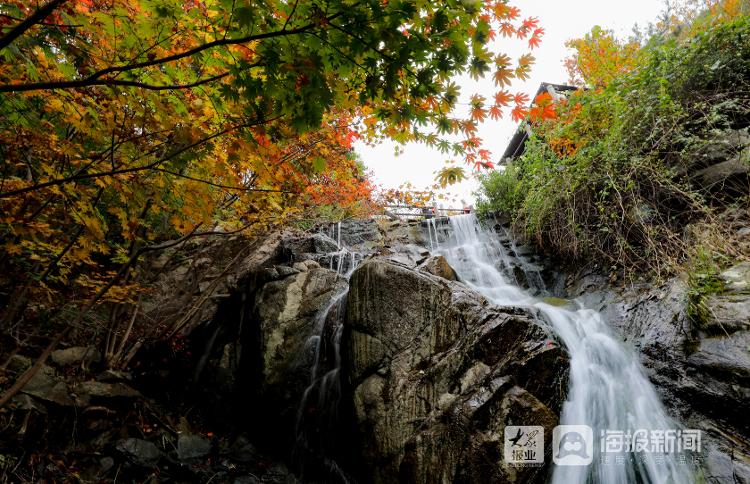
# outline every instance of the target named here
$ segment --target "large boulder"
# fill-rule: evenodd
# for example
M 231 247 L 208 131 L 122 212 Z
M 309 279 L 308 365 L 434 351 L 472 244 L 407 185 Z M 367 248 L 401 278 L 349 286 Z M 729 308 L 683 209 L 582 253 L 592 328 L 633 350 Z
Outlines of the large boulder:
M 567 356 L 533 313 L 520 309 L 496 307 L 464 285 L 384 259 L 372 259 L 360 266 L 352 275 L 342 345 L 345 375 L 353 399 L 354 427 L 362 447 L 362 480 L 377 482 L 542 482 L 547 469 L 534 467 L 512 467 L 502 464 L 505 425 L 542 425 L 550 432 L 556 423 L 567 379 Z
M 697 150 L 691 156 L 687 157 L 684 169 L 691 170 L 690 175 L 694 183 L 721 196 L 732 194 L 742 195 L 747 193 L 747 184 L 750 179 L 750 158 L 747 153 L 750 146 L 750 134 L 747 128 L 735 130 L 731 129 L 715 133 L 705 140 Z
M 172 328 L 178 330 L 180 334 L 189 335 L 197 328 L 210 324 L 214 320 L 221 305 L 233 293 L 244 291 L 253 291 L 258 273 L 278 262 L 281 255 L 282 241 L 289 234 L 273 233 L 267 236 L 255 238 L 242 236 L 234 236 L 209 240 L 199 239 L 186 242 L 174 248 L 164 251 L 157 257 L 147 261 L 144 278 L 150 281 L 150 292 L 141 302 L 141 312 L 146 316 L 141 320 L 148 322 L 158 321 L 163 331 L 169 333 Z

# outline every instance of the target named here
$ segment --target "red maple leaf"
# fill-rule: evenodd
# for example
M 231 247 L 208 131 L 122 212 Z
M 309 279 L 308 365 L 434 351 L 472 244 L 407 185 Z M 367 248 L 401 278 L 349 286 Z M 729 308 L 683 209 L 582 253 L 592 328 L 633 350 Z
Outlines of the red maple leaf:
M 517 122 L 519 122 L 523 120 L 528 114 L 528 110 L 522 105 L 516 105 L 513 109 L 511 113 L 512 119 Z
M 508 22 L 502 22 L 500 25 L 500 30 L 501 34 L 505 37 L 510 37 L 514 35 L 515 31 L 515 29 L 513 25 Z
M 533 35 L 528 41 L 529 48 L 533 49 L 537 47 L 541 44 L 541 39 L 539 36 Z
M 538 22 L 539 22 L 538 18 L 534 17 L 530 17 L 526 19 L 525 19 L 522 24 L 523 28 L 528 29 L 533 29 L 538 27 Z

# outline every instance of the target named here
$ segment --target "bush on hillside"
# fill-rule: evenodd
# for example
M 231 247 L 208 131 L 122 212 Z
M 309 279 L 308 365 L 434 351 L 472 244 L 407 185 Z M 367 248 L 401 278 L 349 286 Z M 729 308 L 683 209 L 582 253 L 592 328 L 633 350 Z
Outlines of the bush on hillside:
M 710 142 L 750 125 L 750 19 L 744 15 L 731 21 L 707 26 L 688 38 L 652 38 L 638 53 L 641 66 L 618 74 L 607 87 L 581 90 L 556 105 L 556 119 L 533 123 L 533 136 L 527 141 L 525 153 L 505 170 L 483 175 L 477 201 L 480 213 L 503 211 L 510 215 L 516 229 L 552 253 L 572 260 L 593 258 L 624 269 L 651 269 L 668 272 L 686 259 L 689 251 L 699 242 L 686 231 L 688 224 L 710 222 L 718 208 L 734 200 L 694 183 L 693 174 L 702 167 L 699 152 Z M 711 240 L 728 242 L 726 237 L 715 237 Z M 714 248 L 719 251 L 730 250 L 727 246 Z

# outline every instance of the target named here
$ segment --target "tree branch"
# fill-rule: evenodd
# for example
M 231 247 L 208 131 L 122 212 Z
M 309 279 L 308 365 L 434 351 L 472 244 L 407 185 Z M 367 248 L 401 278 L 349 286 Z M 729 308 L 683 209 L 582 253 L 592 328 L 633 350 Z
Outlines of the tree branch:
M 259 188 L 225 185 L 212 182 L 208 180 L 198 178 L 161 168 L 154 168 L 154 170 L 172 175 L 177 177 L 186 179 L 209 185 L 215 187 L 230 190 L 252 192 L 288 193 L 295 194 L 299 192 L 297 192 L 275 189 L 263 189 Z
M 260 124 L 278 119 L 278 116 L 261 122 L 245 123 L 238 125 L 231 126 L 180 148 L 166 156 L 148 164 L 129 168 L 124 168 L 113 170 L 107 172 L 87 173 L 80 173 L 64 178 L 57 179 L 2 193 L 0 193 L 0 199 L 15 196 L 45 188 L 61 185 L 72 182 L 84 180 L 137 172 L 150 170 L 165 162 L 215 138 L 222 136 L 234 130 L 251 127 Z
M 168 63 L 192 56 L 201 52 L 215 47 L 229 45 L 237 45 L 265 39 L 294 35 L 305 32 L 325 23 L 328 23 L 346 13 L 343 11 L 326 17 L 324 21 L 317 20 L 301 27 L 290 29 L 284 28 L 280 30 L 231 39 L 218 39 L 172 55 L 136 63 L 118 66 L 111 66 L 100 70 L 82 79 L 65 81 L 28 83 L 22 84 L 6 84 L 0 85 L 0 92 L 24 92 L 40 90 L 78 88 L 96 85 L 105 75 L 119 73 Z M 53 0 L 60 3 L 67 0 Z
M 40 82 L 26 85 L 35 87 L 29 90 L 53 90 L 99 86 L 120 86 L 141 88 L 154 91 L 173 90 L 189 89 L 219 80 L 230 75 L 228 71 L 221 74 L 207 78 L 201 79 L 191 83 L 186 84 L 164 85 L 157 85 L 144 83 L 136 81 L 130 81 L 111 78 L 89 81 L 85 79 L 69 81 L 60 81 Z M 12 85 L 0 86 L 0 93 L 6 87 L 12 87 Z M 250 67 L 255 67 L 260 64 L 256 64 Z M 22 88 L 20 91 L 26 90 Z
M 32 14 L 6 34 L 0 38 L 0 50 L 1 50 L 9 45 L 17 38 L 24 34 L 29 29 L 36 24 L 42 21 L 67 0 L 51 0 L 50 2 L 38 9 Z

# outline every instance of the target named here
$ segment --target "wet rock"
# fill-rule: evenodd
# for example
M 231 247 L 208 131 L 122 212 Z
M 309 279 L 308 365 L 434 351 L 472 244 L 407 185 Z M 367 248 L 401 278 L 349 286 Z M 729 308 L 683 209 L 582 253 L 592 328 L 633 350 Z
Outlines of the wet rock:
M 22 373 L 26 371 L 33 363 L 31 359 L 27 357 L 22 355 L 16 354 L 9 358 L 6 368 L 8 370 L 15 373 Z
M 136 398 L 142 396 L 139 392 L 128 386 L 122 383 L 109 383 L 91 380 L 93 381 L 82 382 L 76 389 L 78 391 L 89 396 L 99 398 Z
M 357 441 L 362 443 L 363 475 L 374 482 L 542 482 L 547 470 L 535 467 L 524 470 L 506 469 L 502 465 L 503 430 L 506 424 L 535 422 L 553 429 L 563 396 L 557 389 L 566 387 L 567 358 L 559 348 L 546 345 L 551 335 L 535 320 L 536 315 L 517 308 L 506 310 L 492 306 L 486 299 L 461 284 L 384 259 L 372 259 L 362 264 L 351 277 L 342 347 L 347 380 L 352 386 Z
M 136 438 L 128 438 L 116 442 L 116 449 L 120 452 L 132 463 L 143 467 L 154 467 L 162 457 L 162 453 L 154 443 L 145 440 Z
M 165 260 L 159 258 L 160 262 L 151 275 L 151 292 L 141 300 L 141 308 L 145 319 L 153 321 L 159 321 L 167 327 L 187 317 L 181 324 L 181 334 L 189 335 L 197 328 L 207 325 L 213 320 L 221 303 L 237 291 L 254 291 L 259 274 L 279 263 L 281 258 L 283 233 L 274 233 L 262 238 L 233 237 L 196 241 L 182 245 Z M 194 308 L 189 311 L 185 308 Z
M 47 414 L 47 409 L 42 403 L 28 395 L 23 393 L 20 393 L 13 398 L 13 400 L 17 409 L 38 412 L 42 414 Z
M 722 379 L 723 383 L 745 385 L 745 398 L 750 397 L 748 389 L 750 385 L 750 350 L 750 331 L 734 332 L 728 336 L 701 339 L 697 350 L 686 359 L 689 365 Z
M 297 274 L 299 272 L 298 270 L 291 267 L 280 265 L 274 266 L 276 270 L 279 277 L 282 278 Z
M 732 483 L 736 482 L 734 479 L 734 468 L 732 460 L 730 456 L 723 452 L 720 452 L 715 449 L 710 449 L 707 453 L 706 463 L 705 461 L 706 475 L 707 482 L 714 484 Z
M 305 261 L 294 263 L 292 267 L 294 271 L 295 270 L 299 272 L 306 272 L 309 270 L 319 268 L 321 267 L 319 263 L 313 260 L 305 260 Z
M 296 261 L 303 260 L 310 255 L 315 254 L 325 254 L 337 251 L 339 250 L 338 242 L 330 237 L 321 233 L 315 233 L 317 234 L 289 237 L 284 239 L 283 244 L 284 250 Z
M 260 484 L 261 481 L 260 481 L 256 478 L 252 476 L 240 476 L 242 477 L 235 478 L 232 482 L 232 484 Z
M 641 360 L 663 401 L 673 415 L 690 428 L 702 429 L 714 462 L 735 462 L 735 469 L 740 469 L 739 461 L 750 461 L 750 447 L 746 444 L 750 431 L 745 409 L 750 405 L 750 330 L 746 314 L 747 295 L 733 292 L 711 296 L 707 300 L 709 319 L 701 328 L 695 328 L 686 315 L 687 287 L 683 279 L 675 278 L 660 286 L 655 286 L 643 283 L 622 288 L 613 287 L 605 282 L 595 286 L 588 286 L 587 282 L 599 280 L 593 275 L 577 279 L 570 287 L 589 287 L 583 301 L 587 306 L 601 311 L 606 321 L 629 343 L 640 351 Z M 739 282 L 743 281 L 742 270 L 725 271 L 725 280 Z M 725 464 L 720 475 L 732 475 Z M 728 482 L 717 477 L 712 482 Z M 573 297 L 581 294 L 569 293 Z M 708 474 L 717 470 L 707 470 Z
M 281 425 L 292 426 L 296 408 L 309 381 L 315 342 L 309 338 L 315 333 L 319 315 L 335 294 L 344 290 L 347 281 L 334 272 L 320 267 L 312 261 L 305 261 L 306 270 L 276 281 L 271 281 L 261 288 L 255 299 L 259 336 L 258 396 L 262 401 L 262 407 L 279 415 Z
M 91 345 L 87 347 L 74 347 L 53 351 L 50 356 L 52 361 L 59 366 L 71 366 L 78 365 L 83 363 L 87 364 L 101 361 L 101 355 L 97 349 Z
M 382 243 L 383 237 L 375 220 L 348 220 L 342 222 L 341 226 L 342 240 L 345 244 L 351 247 L 355 247 L 361 250 L 365 250 L 374 248 Z
M 99 461 L 101 468 L 101 472 L 104 473 L 108 472 L 108 471 L 114 467 L 115 463 L 114 459 L 113 458 L 109 456 L 104 456 L 106 457 L 102 457 Z
M 262 478 L 262 483 L 277 484 L 296 484 L 300 482 L 286 466 L 280 463 L 276 463 L 267 469 Z
M 259 454 L 255 446 L 244 436 L 239 436 L 229 450 L 229 454 L 232 459 L 241 462 L 252 462 L 259 459 Z
M 68 386 L 64 380 L 56 374 L 54 370 L 50 367 L 45 365 L 38 371 L 34 375 L 22 390 L 22 392 L 45 401 L 52 402 L 64 406 L 74 406 L 75 402 L 70 393 Z
M 742 263 L 735 265 L 721 273 L 721 276 L 724 281 L 724 288 L 726 292 L 735 294 L 750 293 L 750 262 L 742 262 Z
M 434 275 L 445 279 L 455 281 L 459 279 L 454 269 L 450 265 L 443 255 L 439 255 L 430 257 L 418 267 L 419 269 Z
M 210 441 L 198 435 L 192 434 L 182 434 L 178 436 L 177 449 L 178 458 L 183 461 L 198 459 L 202 458 L 209 454 L 211 447 Z
M 738 331 L 746 331 L 750 330 L 750 295 L 723 295 L 719 296 L 712 296 L 706 299 L 705 303 L 708 310 L 709 320 L 705 322 L 705 329 L 710 330 L 712 334 L 721 334 L 726 335 Z
M 686 165 L 695 171 L 691 174 L 694 181 L 703 187 L 723 194 L 732 193 L 744 194 L 747 190 L 748 173 L 750 175 L 750 165 L 747 161 L 746 149 L 750 144 L 750 136 L 747 128 L 738 130 L 727 130 L 715 133 L 711 138 L 705 141 Z
M 716 164 L 698 171 L 695 175 L 700 181 L 702 186 L 715 189 L 720 183 L 725 190 L 728 186 L 736 189 L 742 189 L 742 182 L 746 181 L 748 173 L 750 173 L 750 164 L 739 156 L 733 158 Z

